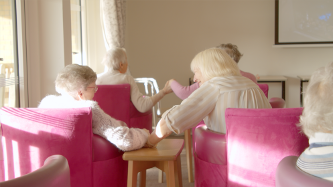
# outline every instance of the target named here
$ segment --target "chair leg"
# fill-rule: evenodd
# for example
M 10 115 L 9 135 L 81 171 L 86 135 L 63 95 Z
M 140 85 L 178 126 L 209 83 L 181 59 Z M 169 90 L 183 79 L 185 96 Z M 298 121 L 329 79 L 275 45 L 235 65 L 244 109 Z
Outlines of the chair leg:
M 187 129 L 185 132 L 185 140 L 186 154 L 187 162 L 188 178 L 189 182 L 192 183 L 194 182 L 193 177 L 193 173 L 192 156 L 192 143 L 191 136 L 190 132 L 191 134 L 191 129 Z

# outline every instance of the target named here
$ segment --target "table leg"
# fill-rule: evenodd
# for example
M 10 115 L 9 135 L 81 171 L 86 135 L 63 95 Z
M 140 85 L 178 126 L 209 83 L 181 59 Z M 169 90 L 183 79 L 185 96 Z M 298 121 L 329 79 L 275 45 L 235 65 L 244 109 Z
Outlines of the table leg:
M 175 171 L 174 170 L 176 181 L 175 179 L 176 185 L 176 187 L 182 187 L 182 179 L 181 164 L 181 160 L 180 156 L 178 156 L 175 162 L 176 166 L 174 167 Z
M 187 129 L 186 131 L 185 129 L 185 144 L 186 154 L 187 162 L 188 178 L 189 182 L 192 183 L 194 182 L 193 177 L 193 173 L 192 156 L 192 146 L 191 133 L 191 129 Z
M 146 170 L 142 171 L 140 173 L 140 187 L 145 187 L 146 185 Z
M 167 187 L 174 187 L 176 186 L 175 175 L 174 170 L 175 172 L 175 162 L 177 161 L 165 161 L 164 164 L 166 165 L 165 170 L 166 175 Z
M 286 100 L 285 99 L 285 81 L 282 81 L 282 99 Z
M 134 161 L 128 161 L 128 174 L 127 183 L 127 187 L 136 187 L 137 183 L 137 175 L 138 171 L 136 169 L 134 165 Z

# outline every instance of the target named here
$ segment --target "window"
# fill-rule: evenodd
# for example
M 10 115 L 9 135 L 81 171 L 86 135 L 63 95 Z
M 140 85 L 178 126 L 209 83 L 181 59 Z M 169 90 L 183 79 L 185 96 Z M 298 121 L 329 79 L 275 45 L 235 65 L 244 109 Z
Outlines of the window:
M 17 107 L 19 106 L 18 93 L 18 83 L 17 76 L 18 78 L 17 63 L 17 51 L 16 23 L 15 0 L 0 0 L 0 35 L 0 107 L 4 106 Z
M 81 15 L 81 0 L 71 0 L 71 20 L 72 40 L 72 63 L 74 64 L 78 64 L 83 65 L 82 46 L 82 38 Z

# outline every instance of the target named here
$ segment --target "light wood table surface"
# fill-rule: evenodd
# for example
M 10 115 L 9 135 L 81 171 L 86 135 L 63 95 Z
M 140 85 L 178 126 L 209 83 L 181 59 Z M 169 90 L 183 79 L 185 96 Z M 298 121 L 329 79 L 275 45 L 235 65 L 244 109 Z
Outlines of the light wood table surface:
M 137 183 L 137 175 L 140 171 L 140 187 L 144 187 L 146 184 L 146 169 L 156 167 L 165 172 L 166 174 L 167 187 L 182 187 L 181 163 L 180 158 L 180 154 L 183 148 L 184 144 L 184 139 L 164 139 L 154 148 L 144 148 L 137 150 L 123 153 L 123 160 L 128 160 L 128 174 L 127 187 L 135 187 Z

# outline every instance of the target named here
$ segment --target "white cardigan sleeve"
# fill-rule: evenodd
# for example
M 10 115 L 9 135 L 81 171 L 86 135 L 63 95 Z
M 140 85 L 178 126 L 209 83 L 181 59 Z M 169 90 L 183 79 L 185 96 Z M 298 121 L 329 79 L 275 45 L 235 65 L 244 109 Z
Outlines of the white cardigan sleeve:
M 102 136 L 115 145 L 120 149 L 124 151 L 129 151 L 142 148 L 146 143 L 148 138 L 148 134 L 143 129 L 133 128 L 128 128 L 125 122 L 120 121 L 113 118 L 107 114 L 99 107 L 97 103 L 93 103 L 92 110 L 92 119 L 93 133 Z
M 139 112 L 143 113 L 148 111 L 149 110 L 153 107 L 153 102 L 151 98 L 147 96 L 143 97 L 143 94 L 141 94 L 137 85 L 133 77 L 131 76 L 127 76 L 127 80 L 131 87 L 130 89 L 131 91 L 131 100 L 133 104 Z

